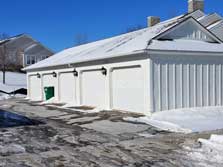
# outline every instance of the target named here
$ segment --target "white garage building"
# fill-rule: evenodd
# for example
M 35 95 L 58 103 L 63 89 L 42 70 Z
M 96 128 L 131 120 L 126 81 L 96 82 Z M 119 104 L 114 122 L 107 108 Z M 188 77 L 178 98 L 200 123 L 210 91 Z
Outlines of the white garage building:
M 26 68 L 28 83 L 28 96 L 30 100 L 45 101 L 44 87 L 52 85 L 55 89 L 55 96 L 52 100 L 56 103 L 68 103 L 74 106 L 88 106 L 97 107 L 103 109 L 113 109 L 143 113 L 148 115 L 152 112 L 180 108 L 223 105 L 223 50 L 222 37 L 216 33 L 223 32 L 223 22 L 221 17 L 217 14 L 205 15 L 202 11 L 198 10 L 197 11 L 162 22 L 144 29 L 103 40 L 67 49 L 47 59 Z M 158 21 L 153 17 L 148 20 L 151 22 Z

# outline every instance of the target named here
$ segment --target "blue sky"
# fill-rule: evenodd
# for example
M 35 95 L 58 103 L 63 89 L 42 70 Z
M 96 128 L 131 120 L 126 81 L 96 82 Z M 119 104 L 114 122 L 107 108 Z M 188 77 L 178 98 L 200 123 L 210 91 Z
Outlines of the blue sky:
M 53 50 L 57 52 L 63 49 L 74 46 L 75 42 L 75 34 L 87 34 L 89 42 L 113 36 L 123 32 L 129 27 L 139 25 L 146 26 L 146 17 L 152 15 L 161 17 L 161 21 L 183 13 L 187 12 L 187 0 L 1 0 L 0 21 L 0 32 L 6 33 L 12 36 L 18 34 L 27 33 Z M 223 16 L 223 0 L 205 0 L 205 12 L 217 12 Z

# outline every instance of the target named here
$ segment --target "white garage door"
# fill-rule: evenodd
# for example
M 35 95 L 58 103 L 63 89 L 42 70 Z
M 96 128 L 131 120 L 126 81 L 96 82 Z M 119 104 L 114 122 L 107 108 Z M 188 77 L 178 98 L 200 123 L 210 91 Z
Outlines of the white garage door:
M 47 74 L 43 75 L 43 88 L 46 87 L 54 87 L 54 93 L 56 90 L 55 91 L 56 88 L 57 79 L 55 76 L 54 78 L 52 74 L 49 74 L 45 75 Z M 44 96 L 45 98 L 45 95 Z
M 141 66 L 134 66 L 136 67 L 120 68 L 114 69 L 112 72 L 112 97 L 113 109 L 117 109 L 121 110 L 137 112 L 142 113 L 144 110 L 144 83 L 143 85 L 144 79 Z
M 105 94 L 106 90 L 105 81 L 106 76 L 102 74 L 103 73 L 99 70 L 95 71 L 87 71 L 82 73 L 82 104 L 84 105 L 96 107 L 105 107 Z
M 39 78 L 35 75 L 36 76 L 30 76 L 29 79 L 29 85 L 30 85 L 29 87 L 30 99 L 34 101 L 40 101 L 42 100 L 42 96 L 41 83 L 41 78 Z
M 76 99 L 75 93 L 76 83 L 75 84 L 76 77 L 72 74 L 74 73 L 61 73 L 59 77 L 59 96 L 60 102 L 67 103 L 75 103 Z

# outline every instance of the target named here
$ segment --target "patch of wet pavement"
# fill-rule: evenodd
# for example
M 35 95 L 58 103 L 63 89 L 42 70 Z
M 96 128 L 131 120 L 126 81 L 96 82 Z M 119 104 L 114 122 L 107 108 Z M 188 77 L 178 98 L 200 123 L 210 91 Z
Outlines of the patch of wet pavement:
M 136 114 L 108 111 L 88 114 L 66 110 L 51 107 L 34 105 L 26 101 L 14 99 L 0 102 L 0 105 L 9 105 L 14 112 L 24 115 L 28 117 L 37 119 L 46 123 L 43 125 L 0 129 L 0 166 L 14 167 L 35 166 L 47 167 L 64 166 L 69 167 L 73 166 L 88 167 L 112 167 L 116 166 L 125 167 L 136 167 L 161 166 L 165 167 L 174 166 L 198 166 L 197 163 L 191 161 L 187 158 L 186 153 L 181 150 L 184 143 L 194 143 L 197 138 L 210 136 L 210 133 L 204 134 L 193 134 L 187 135 L 171 133 L 159 130 L 148 125 L 130 123 L 122 120 L 123 117 L 130 116 L 140 116 Z

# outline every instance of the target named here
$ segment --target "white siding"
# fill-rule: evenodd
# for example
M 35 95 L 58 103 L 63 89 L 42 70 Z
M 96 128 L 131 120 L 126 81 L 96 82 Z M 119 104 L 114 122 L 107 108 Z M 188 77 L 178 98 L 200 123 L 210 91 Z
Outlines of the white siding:
M 223 61 L 219 57 L 189 56 L 155 56 L 152 58 L 153 66 L 153 85 L 154 111 L 159 111 L 178 108 L 184 108 L 205 106 L 209 106 L 222 105 L 222 95 Z
M 199 28 L 195 23 L 191 22 L 186 22 L 181 25 L 181 26 L 176 28 L 176 29 L 171 31 L 162 37 L 161 39 L 191 39 L 205 41 L 214 42 L 213 38 L 204 31 Z

